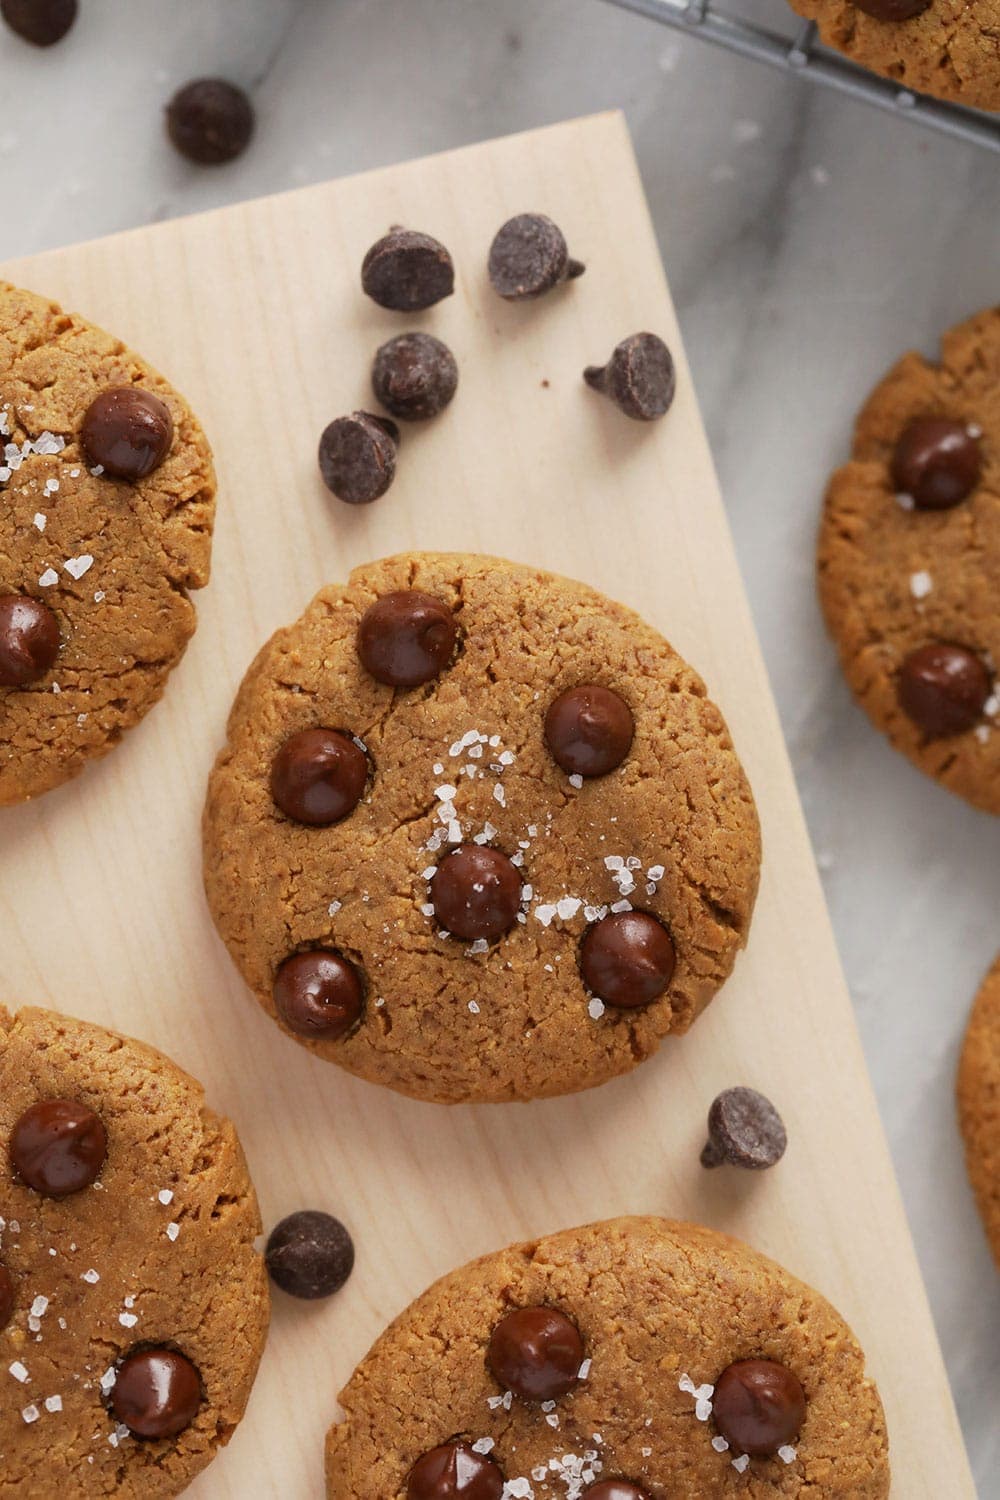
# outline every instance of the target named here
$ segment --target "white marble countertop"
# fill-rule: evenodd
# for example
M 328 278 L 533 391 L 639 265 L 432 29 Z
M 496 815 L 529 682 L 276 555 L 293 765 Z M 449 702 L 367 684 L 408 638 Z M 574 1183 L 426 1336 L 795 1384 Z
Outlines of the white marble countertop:
M 845 455 L 854 409 L 887 363 L 910 345 L 933 353 L 937 332 L 999 296 L 1000 172 L 997 158 L 719 52 L 594 0 L 215 0 L 172 6 L 150 0 L 81 0 L 82 19 L 66 43 L 44 54 L 1 34 L 0 259 L 616 105 L 627 111 L 676 299 L 744 571 L 820 863 L 863 1036 L 983 1500 L 1000 1498 L 1000 1290 L 967 1188 L 953 1110 L 953 1074 L 965 1015 L 978 981 L 999 946 L 1000 826 L 931 785 L 888 749 L 850 702 L 819 620 L 811 574 L 818 501 L 828 470 Z M 249 86 L 259 106 L 259 136 L 243 161 L 211 172 L 187 166 L 162 143 L 158 105 L 181 83 L 211 71 Z M 788 26 L 782 0 L 728 0 L 774 21 Z

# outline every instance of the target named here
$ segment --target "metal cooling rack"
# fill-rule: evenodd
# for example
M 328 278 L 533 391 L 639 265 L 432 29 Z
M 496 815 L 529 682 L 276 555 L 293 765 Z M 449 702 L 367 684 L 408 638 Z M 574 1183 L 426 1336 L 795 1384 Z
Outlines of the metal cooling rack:
M 619 6 L 729 50 L 804 77 L 929 128 L 1000 153 L 1000 118 L 919 95 L 870 73 L 820 44 L 814 22 L 802 22 L 793 35 L 779 34 L 719 9 L 709 0 L 609 0 Z

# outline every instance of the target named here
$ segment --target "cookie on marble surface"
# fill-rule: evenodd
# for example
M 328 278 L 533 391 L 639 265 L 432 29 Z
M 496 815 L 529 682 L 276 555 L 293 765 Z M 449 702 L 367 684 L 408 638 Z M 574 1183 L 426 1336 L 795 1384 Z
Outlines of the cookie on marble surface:
M 979 313 L 943 336 L 940 363 L 931 363 L 915 352 L 905 355 L 873 391 L 857 420 L 851 461 L 835 472 L 828 487 L 818 543 L 818 578 L 821 603 L 851 689 L 876 726 L 922 770 L 981 809 L 1000 814 L 1000 699 L 996 675 L 1000 657 L 1000 312 L 997 307 Z
M 5 1397 L 0 1410 L 0 1498 L 48 1500 L 55 1495 L 151 1500 L 178 1495 L 229 1440 L 242 1416 L 265 1340 L 269 1300 L 263 1259 L 253 1246 L 261 1227 L 257 1202 L 234 1127 L 205 1106 L 202 1087 L 152 1047 L 51 1011 L 26 1007 L 13 1015 L 0 1006 L 0 1135 L 4 1157 L 0 1196 L 0 1368 Z
M 999 956 L 979 991 L 970 1016 L 959 1067 L 957 1091 L 960 1123 L 965 1143 L 967 1169 L 994 1256 L 1000 1267 L 1000 960 Z
M 364 1359 L 339 1397 L 345 1415 L 327 1434 L 327 1496 L 335 1500 L 446 1500 L 459 1494 L 475 1500 L 520 1496 L 544 1500 L 717 1500 L 738 1495 L 876 1500 L 889 1492 L 887 1437 L 877 1388 L 865 1374 L 863 1353 L 849 1328 L 825 1298 L 734 1238 L 701 1227 L 650 1217 L 617 1219 L 548 1236 L 474 1261 L 437 1282 L 397 1318 Z
M 348 585 L 324 588 L 297 623 L 277 633 L 250 666 L 229 719 L 228 740 L 211 777 L 204 823 L 204 868 L 209 905 L 222 938 L 257 1000 L 299 1041 L 358 1075 L 416 1097 L 445 1102 L 500 1101 L 566 1093 L 598 1084 L 644 1061 L 667 1033 L 685 1031 L 725 980 L 747 935 L 760 871 L 759 827 L 751 792 L 719 711 L 695 672 L 637 615 L 579 583 L 486 556 L 408 553 L 356 569 Z
M 822 41 L 850 57 L 856 63 L 882 75 L 901 87 L 963 105 L 988 110 L 1000 110 L 1000 0 L 894 0 L 789 0 L 796 12 L 817 23 Z
M 204 433 L 184 401 L 163 378 L 115 338 L 39 296 L 0 283 L 0 807 L 50 791 L 111 749 L 159 698 L 195 627 L 195 612 L 187 593 L 208 581 L 215 492 L 213 465 Z

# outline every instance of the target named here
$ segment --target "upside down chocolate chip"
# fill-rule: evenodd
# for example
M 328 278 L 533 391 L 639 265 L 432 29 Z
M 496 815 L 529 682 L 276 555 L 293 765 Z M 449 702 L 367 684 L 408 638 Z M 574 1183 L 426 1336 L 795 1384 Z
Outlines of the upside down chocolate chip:
M 55 614 L 45 604 L 29 596 L 19 595 L 0 596 L 0 687 L 22 687 L 40 679 L 54 665 L 60 646 L 60 630 Z
M 432 418 L 446 408 L 454 396 L 458 382 L 458 367 L 451 350 L 440 340 L 421 331 L 400 335 L 384 343 L 377 351 L 373 365 L 372 384 L 375 397 L 393 416 L 402 420 L 417 421 Z
M 609 397 L 629 419 L 649 422 L 662 417 L 669 409 L 674 399 L 676 384 L 675 366 L 671 353 L 662 339 L 650 332 L 640 332 L 625 339 L 616 346 L 608 363 L 604 367 L 590 366 L 584 370 L 584 379 L 591 388 Z
M 201 1380 L 198 1370 L 186 1356 L 169 1348 L 158 1347 L 137 1350 L 126 1357 L 118 1368 L 109 1399 L 112 1412 L 136 1437 L 153 1440 L 176 1436 L 194 1420 L 202 1400 Z
M 72 27 L 78 15 L 78 0 L 0 0 L 0 14 L 12 30 L 24 39 L 39 47 L 47 47 L 60 41 Z
M 308 826 L 326 826 L 341 820 L 354 809 L 363 795 L 368 775 L 368 762 L 364 751 L 347 735 L 328 728 L 310 728 L 292 735 L 283 743 L 272 762 L 270 784 L 273 799 L 280 810 L 295 821 Z
M 243 89 L 221 78 L 210 77 L 194 80 L 178 91 L 167 106 L 166 117 L 168 134 L 176 149 L 189 160 L 201 165 L 220 165 L 231 161 L 243 153 L 252 138 L 255 122 L 253 105 Z
M 498 939 L 515 925 L 520 907 L 522 883 L 520 873 L 507 856 L 488 846 L 471 843 L 459 845 L 442 859 L 430 881 L 430 894 L 436 918 L 451 935 L 467 941 Z
M 452 659 L 458 632 L 454 612 L 440 600 L 418 590 L 401 590 L 382 596 L 364 611 L 358 630 L 358 652 L 363 665 L 370 674 L 385 685 L 404 688 L 419 686 L 437 677 Z
M 712 1402 L 712 1415 L 717 1430 L 737 1452 L 756 1457 L 771 1456 L 799 1435 L 806 1415 L 806 1399 L 801 1383 L 794 1373 L 781 1363 L 763 1359 L 749 1359 L 733 1363 L 724 1370 L 716 1382 Z
M 525 1400 L 537 1402 L 560 1399 L 576 1385 L 584 1355 L 584 1344 L 578 1328 L 565 1314 L 546 1305 L 516 1309 L 503 1317 L 493 1330 L 488 1344 L 487 1361 L 490 1370 L 502 1387 Z
M 597 684 L 584 684 L 560 694 L 551 704 L 545 718 L 544 731 L 546 742 L 555 760 L 566 773 L 592 777 L 605 775 L 619 766 L 628 754 L 634 734 L 634 722 L 630 709 L 616 692 Z
M 315 948 L 293 955 L 283 962 L 274 980 L 273 999 L 279 1015 L 290 1029 L 300 1035 L 326 1041 L 337 1040 L 348 1032 L 361 1017 L 364 995 L 362 982 L 355 967 L 337 951 Z
M 287 1294 L 303 1299 L 312 1300 L 328 1297 L 342 1288 L 350 1276 L 354 1266 L 355 1254 L 352 1238 L 343 1224 L 331 1215 L 316 1210 L 299 1210 L 282 1219 L 271 1232 L 265 1249 L 265 1263 L 272 1280 Z
M 124 386 L 105 390 L 92 401 L 85 414 L 81 430 L 81 440 L 89 464 L 94 467 L 100 466 L 108 475 L 131 482 L 141 480 L 162 464 L 170 449 L 173 439 L 173 418 L 167 405 L 152 393 L 136 386 Z
M 488 261 L 488 275 L 494 289 L 505 301 L 530 300 L 542 296 L 561 283 L 584 274 L 585 265 L 569 256 L 565 238 L 556 224 L 544 214 L 524 213 L 511 218 L 498 231 L 491 245 Z
M 675 945 L 665 927 L 652 915 L 638 910 L 610 914 L 594 924 L 585 934 L 580 951 L 580 971 L 585 984 L 592 994 L 612 1007 L 633 1008 L 649 1004 L 667 990 L 674 973 L 676 958 Z
M 500 1500 L 504 1493 L 505 1483 L 502 1471 L 492 1459 L 475 1451 L 467 1442 L 453 1440 L 429 1451 L 419 1458 L 407 1477 L 406 1500 Z
M 37 1102 L 22 1113 L 13 1129 L 10 1148 L 12 1165 L 26 1186 L 47 1197 L 63 1198 L 91 1186 L 97 1179 L 107 1154 L 107 1134 L 101 1118 L 86 1105 L 74 1100 L 49 1099 Z
M 381 497 L 392 484 L 396 472 L 399 432 L 393 421 L 362 411 L 336 419 L 323 430 L 319 447 L 319 467 L 325 486 L 338 498 L 348 504 L 368 504 Z
M 980 718 L 991 691 L 990 675 L 979 656 L 964 647 L 946 643 L 933 643 L 911 652 L 902 663 L 898 679 L 898 694 L 900 705 L 911 720 L 927 735 L 935 738 L 963 732 L 971 728 Z
M 363 291 L 378 304 L 390 310 L 412 312 L 426 309 L 451 295 L 454 289 L 454 267 L 451 256 L 445 246 L 431 236 L 396 226 L 369 248 L 363 260 L 361 277 Z
M 713 1101 L 708 1116 L 709 1139 L 701 1154 L 701 1164 L 708 1169 L 726 1163 L 751 1170 L 769 1169 L 780 1160 L 787 1146 L 787 1135 L 780 1115 L 765 1096 L 750 1088 L 739 1086 L 722 1091 Z

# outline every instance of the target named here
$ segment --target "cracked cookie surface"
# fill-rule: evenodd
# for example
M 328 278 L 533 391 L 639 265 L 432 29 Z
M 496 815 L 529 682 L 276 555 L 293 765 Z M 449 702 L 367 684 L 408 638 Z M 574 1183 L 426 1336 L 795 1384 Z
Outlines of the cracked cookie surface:
M 650 1217 L 618 1219 L 552 1235 L 477 1260 L 441 1279 L 399 1316 L 366 1356 L 339 1397 L 345 1418 L 331 1427 L 327 1440 L 327 1500 L 406 1500 L 409 1471 L 425 1453 L 458 1437 L 499 1466 L 505 1495 L 541 1500 L 580 1500 L 591 1483 L 618 1479 L 639 1488 L 651 1500 L 723 1500 L 726 1496 L 880 1499 L 890 1492 L 886 1432 L 878 1391 L 865 1374 L 863 1353 L 845 1322 L 821 1295 L 735 1239 L 701 1227 Z M 585 1358 L 582 1376 L 567 1394 L 541 1405 L 507 1394 L 489 1369 L 491 1332 L 513 1308 L 553 1308 L 578 1328 Z M 806 1412 L 793 1441 L 772 1456 L 748 1458 L 721 1439 L 711 1399 L 720 1374 L 736 1360 L 776 1361 L 801 1382 Z
M 416 1097 L 446 1102 L 508 1100 L 566 1093 L 598 1084 L 644 1061 L 667 1033 L 685 1031 L 725 980 L 747 935 L 760 871 L 759 827 L 752 796 L 721 715 L 694 671 L 637 615 L 581 584 L 488 557 L 460 554 L 406 554 L 356 569 L 347 585 L 324 588 L 297 622 L 269 640 L 245 677 L 230 717 L 227 741 L 211 777 L 204 822 L 204 871 L 209 905 L 219 931 L 247 984 L 273 1017 L 275 972 L 290 953 L 334 948 L 360 969 L 366 991 L 360 1024 L 338 1040 L 308 1039 L 306 1046 L 355 1073 Z M 289 736 L 316 726 L 350 732 L 364 744 L 372 769 L 368 789 L 351 814 L 331 827 L 303 827 L 277 810 L 268 782 L 273 759 Z M 457 656 L 434 680 L 409 692 L 384 685 L 364 670 L 356 645 L 361 614 L 378 598 L 414 588 L 454 610 L 462 639 Z M 665 994 L 642 1008 L 617 1009 L 588 996 L 577 965 L 581 940 L 596 920 L 623 903 L 652 914 L 670 931 L 677 964 Z M 518 921 L 497 941 L 459 942 L 435 921 L 428 884 L 436 866 L 459 840 L 490 844 L 512 859 L 523 883 Z M 607 775 L 571 779 L 549 752 L 543 734 L 546 711 L 556 695 L 583 682 L 603 683 L 624 698 L 635 720 L 634 740 L 624 761 Z
M 965 1143 L 967 1169 L 994 1257 L 1000 1267 L 1000 959 L 999 955 L 979 990 L 971 1013 L 961 1056 L 957 1088 L 960 1124 Z
M 61 640 L 55 664 L 38 679 L 24 686 L 0 686 L 0 807 L 38 796 L 79 773 L 88 762 L 107 753 L 159 698 L 195 627 L 195 612 L 187 593 L 208 581 L 215 493 L 211 454 L 200 426 L 179 394 L 140 358 L 108 334 L 36 295 L 0 282 L 0 595 L 24 595 L 43 602 L 55 613 Z M 135 483 L 91 473 L 78 436 L 87 407 L 102 390 L 139 385 L 164 401 L 173 418 L 173 443 L 165 462 Z
M 151 1500 L 178 1495 L 229 1439 L 243 1413 L 266 1336 L 269 1299 L 262 1257 L 253 1248 L 261 1227 L 257 1203 L 234 1127 L 205 1106 L 202 1087 L 150 1046 L 51 1011 L 25 1007 L 14 1015 L 0 1007 L 0 1135 L 3 1157 L 0 1185 L 0 1266 L 13 1281 L 14 1307 L 10 1321 L 0 1329 L 0 1372 L 5 1394 L 0 1411 L 0 1496 L 20 1500 L 49 1500 L 55 1495 Z M 107 1133 L 107 1157 L 94 1185 L 58 1199 L 31 1190 L 11 1168 L 13 1126 L 38 1100 L 75 1100 L 97 1113 Z M 128 1434 L 109 1409 L 115 1382 L 111 1374 L 130 1349 L 154 1345 L 181 1351 L 195 1366 L 201 1379 L 202 1399 L 193 1421 L 176 1437 L 143 1442 Z

